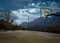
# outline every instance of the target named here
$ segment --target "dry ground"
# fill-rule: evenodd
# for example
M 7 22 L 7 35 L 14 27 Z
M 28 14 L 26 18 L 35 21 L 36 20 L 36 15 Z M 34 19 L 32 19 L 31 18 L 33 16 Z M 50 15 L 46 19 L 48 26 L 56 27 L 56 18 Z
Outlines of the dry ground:
M 4 32 L 0 32 L 0 43 L 60 43 L 60 34 L 49 33 L 43 32 L 30 31 L 24 30 L 25 31 L 21 30 L 20 30 L 18 31 L 10 31 Z

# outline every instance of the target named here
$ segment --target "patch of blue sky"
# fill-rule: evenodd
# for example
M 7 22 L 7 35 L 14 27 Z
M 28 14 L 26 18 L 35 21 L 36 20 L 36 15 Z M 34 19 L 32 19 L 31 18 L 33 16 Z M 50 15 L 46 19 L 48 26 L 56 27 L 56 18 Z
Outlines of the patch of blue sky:
M 15 0 L 17 1 L 13 0 L 0 0 L 0 9 L 7 9 L 11 10 L 12 14 L 17 16 L 18 17 L 17 20 L 14 21 L 17 21 L 19 23 L 26 22 L 28 18 L 29 15 L 29 20 L 31 21 L 39 17 L 40 17 L 40 8 L 43 7 L 50 8 L 54 10 L 54 12 L 56 12 L 60 11 L 60 7 L 58 8 L 57 6 L 60 1 L 58 0 Z

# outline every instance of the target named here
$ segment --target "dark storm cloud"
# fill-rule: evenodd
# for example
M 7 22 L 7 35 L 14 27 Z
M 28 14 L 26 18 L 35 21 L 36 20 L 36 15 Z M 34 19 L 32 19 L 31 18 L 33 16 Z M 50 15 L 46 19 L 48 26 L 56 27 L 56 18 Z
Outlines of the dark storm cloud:
M 8 9 L 12 10 L 16 10 L 20 8 L 24 8 L 24 6 L 26 6 L 30 3 L 35 3 L 39 2 L 43 1 L 41 2 L 46 1 L 44 2 L 48 1 L 52 1 L 59 2 L 59 0 L 0 0 L 0 8 Z
M 28 1 L 22 0 L 0 0 L 0 4 L 1 4 L 3 8 L 8 9 L 14 9 L 23 8 L 24 4 L 25 6 L 27 2 L 28 4 Z

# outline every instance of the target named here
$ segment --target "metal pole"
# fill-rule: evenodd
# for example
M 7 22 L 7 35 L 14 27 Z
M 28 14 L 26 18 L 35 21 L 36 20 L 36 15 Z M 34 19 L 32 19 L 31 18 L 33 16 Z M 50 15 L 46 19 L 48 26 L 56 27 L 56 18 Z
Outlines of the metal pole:
M 28 31 L 29 29 L 29 15 L 28 17 Z

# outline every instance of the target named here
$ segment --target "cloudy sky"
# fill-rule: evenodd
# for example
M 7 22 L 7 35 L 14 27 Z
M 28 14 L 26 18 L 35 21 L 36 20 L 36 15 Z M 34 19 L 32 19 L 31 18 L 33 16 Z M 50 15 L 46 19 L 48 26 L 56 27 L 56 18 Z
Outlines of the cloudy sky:
M 29 17 L 29 21 L 31 21 L 39 17 L 40 17 L 40 8 L 44 8 L 42 7 L 46 8 L 50 8 L 54 10 L 53 12 L 59 12 L 60 10 L 60 6 L 57 5 L 60 5 L 60 0 L 0 0 L 0 9 L 7 9 L 11 10 L 12 14 L 16 15 L 17 17 L 18 15 L 18 19 L 14 21 L 18 22 L 18 24 L 23 22 L 27 22 L 28 21 L 28 17 Z

